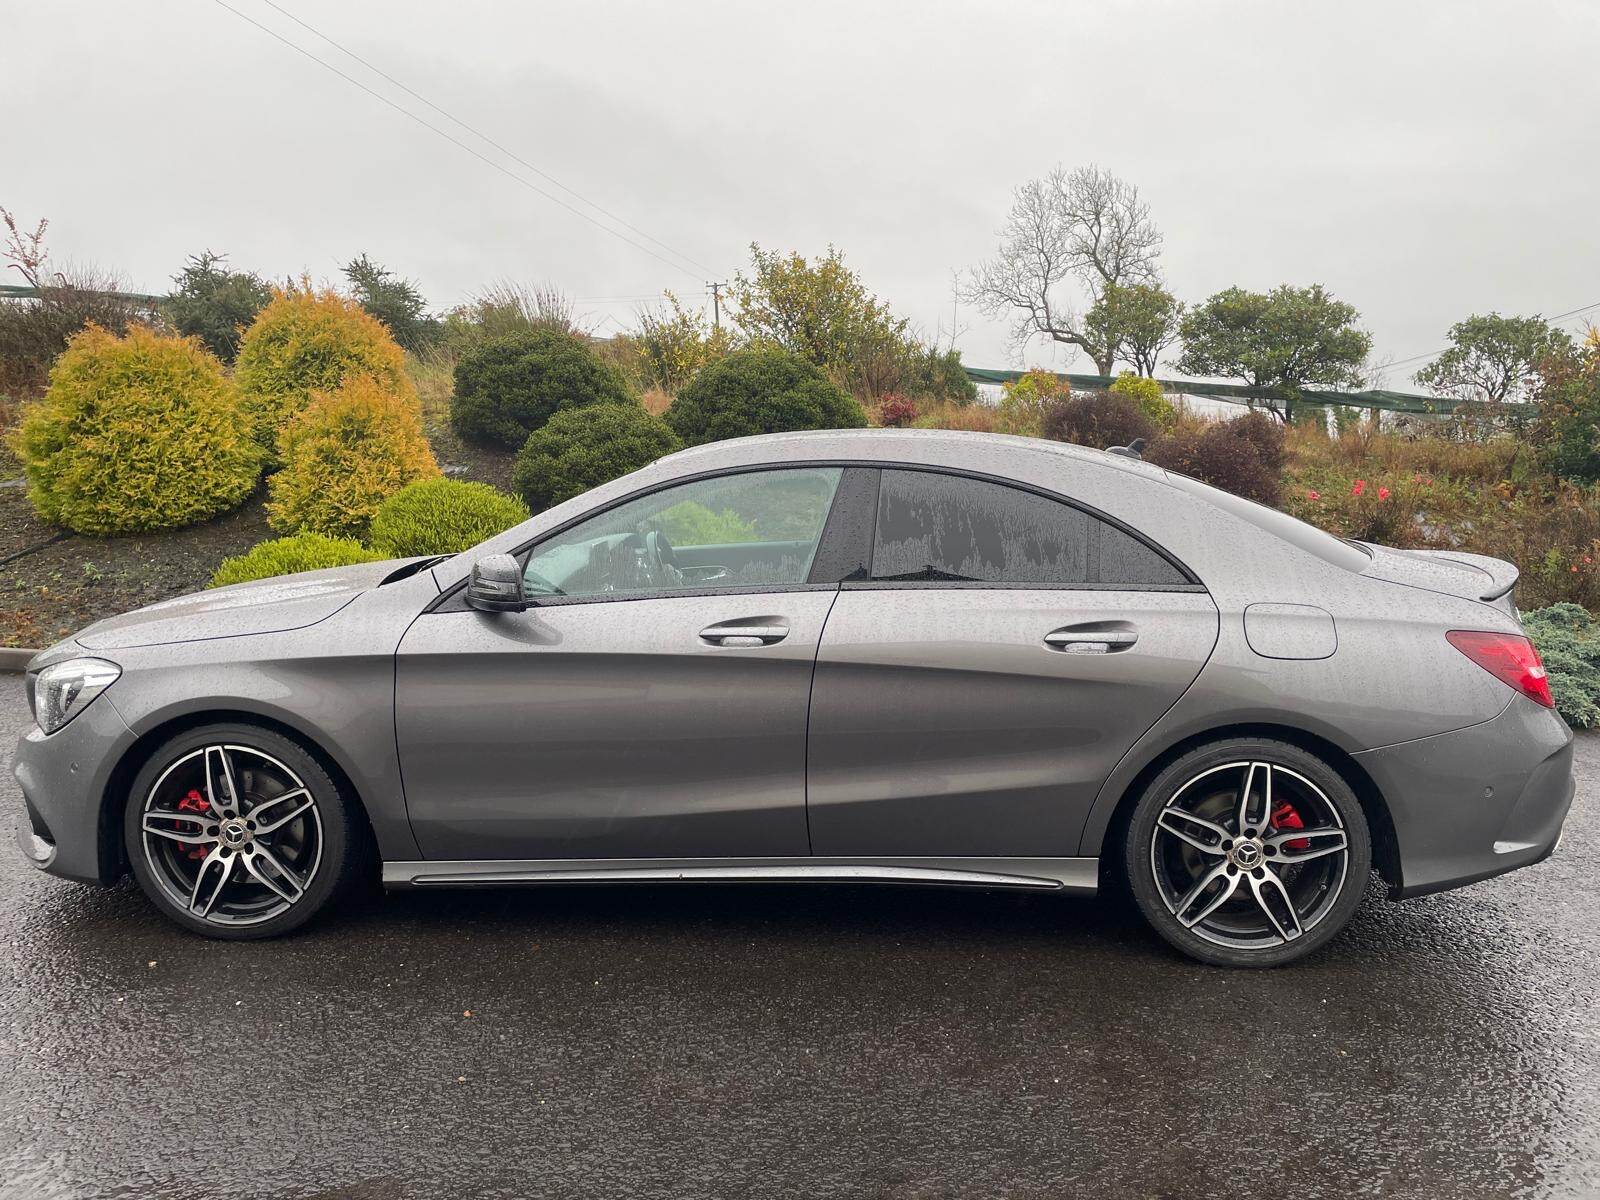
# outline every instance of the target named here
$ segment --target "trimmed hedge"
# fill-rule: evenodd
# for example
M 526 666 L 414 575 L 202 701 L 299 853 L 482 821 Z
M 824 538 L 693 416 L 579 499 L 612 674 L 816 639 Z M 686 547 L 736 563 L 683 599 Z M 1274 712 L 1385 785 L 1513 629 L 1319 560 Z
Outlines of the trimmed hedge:
M 91 325 L 73 338 L 51 371 L 49 389 L 42 401 L 28 409 L 13 441 L 27 476 L 30 499 L 42 518 L 81 533 L 105 536 L 180 527 L 202 521 L 237 506 L 256 488 L 263 456 L 246 431 L 240 400 L 217 359 L 194 338 L 163 337 L 142 326 L 132 326 L 123 338 Z
M 439 475 L 439 470 L 421 426 L 420 407 L 414 395 L 399 397 L 369 376 L 354 376 L 334 392 L 315 392 L 307 408 L 284 427 L 279 437 L 283 468 L 269 480 L 268 523 L 283 532 L 314 532 L 336 537 L 364 538 L 380 505 L 410 483 Z
M 779 349 L 740 350 L 708 365 L 677 395 L 666 415 L 667 424 L 689 445 L 757 434 L 797 430 L 859 428 L 867 424 L 862 407 L 809 361 Z
M 384 556 L 366 548 L 353 539 L 331 538 L 315 533 L 302 533 L 260 542 L 244 554 L 224 559 L 207 586 L 213 588 L 277 576 L 382 560 Z
M 632 405 L 637 402 L 620 370 L 600 358 L 582 337 L 552 328 L 537 328 L 496 338 L 465 350 L 455 370 L 450 420 L 459 434 L 468 440 L 500 444 L 513 449 L 520 448 L 531 433 L 545 425 L 556 413 L 600 404 Z
M 256 438 L 269 453 L 276 449 L 282 426 L 306 408 L 314 393 L 335 391 L 349 378 L 363 374 L 374 378 L 390 393 L 415 400 L 415 390 L 404 368 L 404 353 L 384 325 L 350 299 L 330 290 L 318 291 L 307 285 L 276 293 L 242 337 L 234 376 L 250 414 Z
M 679 439 L 664 421 L 636 406 L 606 405 L 558 413 L 542 428 L 531 434 L 516 459 L 514 478 L 515 487 L 535 511 L 552 506 L 643 467 L 658 458 L 683 448 Z
M 520 500 L 483 483 L 440 478 L 421 481 L 406 486 L 381 504 L 371 522 L 370 543 L 385 556 L 398 558 L 460 553 L 529 518 L 529 508 Z

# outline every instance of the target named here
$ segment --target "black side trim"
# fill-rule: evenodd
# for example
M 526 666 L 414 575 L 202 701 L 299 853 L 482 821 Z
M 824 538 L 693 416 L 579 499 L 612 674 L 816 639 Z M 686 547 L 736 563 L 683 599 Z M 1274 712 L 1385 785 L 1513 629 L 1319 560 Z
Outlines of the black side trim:
M 842 582 L 869 579 L 877 510 L 880 470 L 851 466 L 844 471 L 826 522 L 808 580 L 812 584 L 838 584 Z
M 885 590 L 906 589 L 1039 591 L 1207 594 L 1207 589 L 1202 584 L 1141 584 L 1080 582 L 1066 583 L 1016 582 L 997 582 L 962 580 L 885 580 L 846 580 L 840 586 L 846 590 Z

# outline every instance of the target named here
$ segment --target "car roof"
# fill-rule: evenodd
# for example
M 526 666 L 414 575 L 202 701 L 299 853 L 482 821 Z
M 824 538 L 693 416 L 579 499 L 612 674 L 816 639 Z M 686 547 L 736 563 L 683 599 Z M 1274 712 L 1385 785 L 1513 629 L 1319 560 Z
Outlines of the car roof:
M 1165 479 L 1166 472 L 1141 460 L 1096 449 L 1032 437 L 938 429 L 855 429 L 783 432 L 722 440 L 682 450 L 657 460 L 658 465 L 692 469 L 750 460 L 766 462 L 858 458 L 915 463 L 922 460 L 948 462 L 952 456 L 967 457 L 978 470 L 998 454 L 1046 455 L 1062 460 L 1116 469 L 1156 479 Z

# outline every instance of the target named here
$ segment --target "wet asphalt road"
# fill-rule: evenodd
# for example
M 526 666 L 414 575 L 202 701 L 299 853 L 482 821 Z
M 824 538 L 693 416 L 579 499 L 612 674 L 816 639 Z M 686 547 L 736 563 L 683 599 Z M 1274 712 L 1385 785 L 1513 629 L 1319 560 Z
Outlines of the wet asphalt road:
M 1580 742 L 1580 788 L 1563 849 L 1550 863 L 1457 893 L 1393 905 L 1374 895 L 1344 937 L 1307 965 L 1266 974 L 1197 967 L 1169 952 L 1121 904 L 998 893 L 835 887 L 652 886 L 376 896 L 284 942 L 232 945 L 189 937 L 159 920 L 132 885 L 97 891 L 39 876 L 8 848 L 0 857 L 0 1048 L 0 1197 L 40 1197 L 798 1196 L 1594 1196 L 1600 1181 L 1600 737 Z M 17 811 L 9 752 L 25 719 L 17 676 L 0 676 L 3 811 Z

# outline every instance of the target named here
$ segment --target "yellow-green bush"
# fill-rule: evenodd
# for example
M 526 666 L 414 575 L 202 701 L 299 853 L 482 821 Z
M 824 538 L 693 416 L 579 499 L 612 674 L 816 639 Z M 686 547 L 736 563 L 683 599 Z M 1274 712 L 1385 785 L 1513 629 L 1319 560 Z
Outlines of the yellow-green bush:
M 201 521 L 239 505 L 258 484 L 262 455 L 244 428 L 239 397 L 217 361 L 196 339 L 165 337 L 135 325 L 121 339 L 94 325 L 75 336 L 56 362 L 45 398 L 27 411 L 13 444 L 24 464 L 31 502 L 44 519 L 85 534 L 110 535 L 178 527 Z
M 310 531 L 338 537 L 364 538 L 380 505 L 410 483 L 439 475 L 439 469 L 421 427 L 419 405 L 413 393 L 397 395 L 370 375 L 350 377 L 336 392 L 315 392 L 307 408 L 285 425 L 278 436 L 283 468 L 269 480 L 268 519 L 273 528 L 286 532 Z
M 415 399 L 415 390 L 405 370 L 404 353 L 384 325 L 362 309 L 354 300 L 327 289 L 317 290 L 304 281 L 299 287 L 278 291 L 243 335 L 234 376 L 249 412 L 255 437 L 270 454 L 277 448 L 282 426 L 306 408 L 314 392 L 332 392 L 353 375 L 370 375 L 394 395 Z
M 518 499 L 483 483 L 437 478 L 410 484 L 382 503 L 371 523 L 370 544 L 388 558 L 460 553 L 529 518 L 529 508 Z
M 1130 371 L 1124 371 L 1118 375 L 1108 389 L 1111 394 L 1128 398 L 1160 429 L 1169 430 L 1176 424 L 1177 411 L 1173 404 L 1165 398 L 1160 386 L 1154 379 L 1138 375 Z
M 259 542 L 244 554 L 224 559 L 207 586 L 214 588 L 271 577 L 375 561 L 384 557 L 352 539 L 328 537 L 313 533 L 299 533 L 291 536 Z
M 1033 368 L 1019 378 L 1004 385 L 1004 394 L 995 411 L 994 428 L 995 432 L 1040 437 L 1043 417 L 1052 404 L 1070 398 L 1071 390 L 1068 382 L 1041 368 Z

